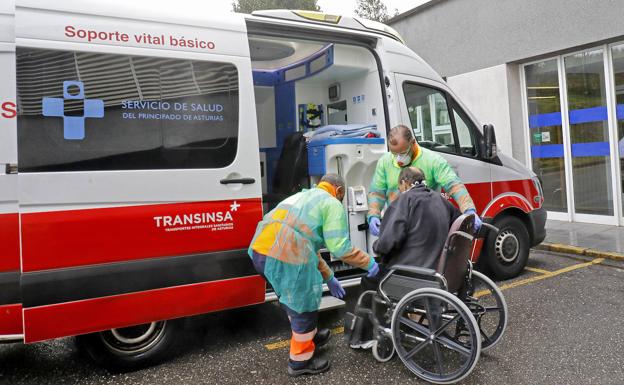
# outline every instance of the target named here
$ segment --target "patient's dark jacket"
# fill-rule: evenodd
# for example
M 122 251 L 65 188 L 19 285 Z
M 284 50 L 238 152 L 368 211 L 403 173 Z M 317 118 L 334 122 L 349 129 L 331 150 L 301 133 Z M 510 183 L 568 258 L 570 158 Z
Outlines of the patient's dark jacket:
M 383 263 L 388 269 L 397 264 L 416 266 L 435 269 L 446 240 L 451 225 L 460 214 L 459 210 L 454 206 L 438 192 L 427 188 L 424 184 L 418 184 L 398 197 L 386 210 L 382 220 L 379 239 L 374 245 L 374 252 L 381 256 Z

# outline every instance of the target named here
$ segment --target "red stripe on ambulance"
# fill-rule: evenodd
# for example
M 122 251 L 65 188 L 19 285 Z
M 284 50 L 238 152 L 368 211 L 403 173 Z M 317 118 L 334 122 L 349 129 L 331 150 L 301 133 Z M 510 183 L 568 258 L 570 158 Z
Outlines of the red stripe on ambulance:
M 261 199 L 243 199 L 236 200 L 149 205 L 64 211 L 42 212 L 21 214 L 23 272 L 160 257 L 247 248 L 253 236 L 257 222 L 262 218 Z
M 80 301 L 24 309 L 25 342 L 29 343 L 67 336 L 87 333 L 175 318 L 245 306 L 265 302 L 265 281 L 258 275 L 248 277 L 194 284 Z M 68 320 L 80 320 L 80 322 L 68 322 Z
M 492 182 L 493 199 L 502 194 L 512 192 L 520 195 L 527 199 L 530 203 L 532 207 L 529 211 L 533 208 L 538 208 L 541 206 L 535 202 L 534 202 L 533 198 L 538 195 L 535 185 L 531 179 L 518 179 L 520 180 L 498 181 Z
M 22 308 L 21 304 L 12 304 L 8 305 L 0 305 L 0 335 L 18 335 L 23 333 L 22 316 Z
M 478 211 L 481 211 L 478 209 L 482 209 L 491 201 L 491 184 L 488 180 L 488 182 L 476 183 L 465 184 L 466 188 L 468 191 Z
M 529 212 L 536 208 L 541 206 L 534 201 L 534 197 L 538 196 L 538 192 L 532 180 L 528 179 L 521 179 L 517 180 L 499 181 L 480 183 L 474 183 L 466 184 L 467 189 L 476 206 L 478 211 L 483 218 L 493 218 L 502 211 L 509 208 L 518 208 L 525 212 Z
M 0 245 L 3 245 L 0 248 L 0 272 L 20 270 L 19 237 L 19 217 L 17 213 L 12 213 L 8 214 L 0 214 Z

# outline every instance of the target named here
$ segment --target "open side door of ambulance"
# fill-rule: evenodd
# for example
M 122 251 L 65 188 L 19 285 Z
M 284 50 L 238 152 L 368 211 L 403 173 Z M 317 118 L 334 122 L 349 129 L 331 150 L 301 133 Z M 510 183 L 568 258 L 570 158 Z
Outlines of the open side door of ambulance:
M 17 175 L 15 166 L 17 162 L 16 119 L 15 72 L 14 13 L 12 1 L 0 2 L 0 73 L 2 77 L 0 84 L 0 341 L 22 339 L 22 314 L 19 282 L 20 281 L 19 222 L 17 199 Z
M 246 250 L 262 213 L 259 158 L 249 48 L 243 18 L 233 15 L 210 21 L 181 11 L 179 15 L 150 15 L 162 23 L 144 20 L 131 7 L 109 10 L 104 2 L 99 9 L 73 1 L 46 2 L 18 0 L 16 11 L 19 177 L 19 203 L 21 218 L 23 316 L 26 342 L 93 332 L 259 303 L 265 300 L 265 283 L 254 271 Z M 87 30 L 118 31 L 118 35 L 99 35 L 89 43 Z

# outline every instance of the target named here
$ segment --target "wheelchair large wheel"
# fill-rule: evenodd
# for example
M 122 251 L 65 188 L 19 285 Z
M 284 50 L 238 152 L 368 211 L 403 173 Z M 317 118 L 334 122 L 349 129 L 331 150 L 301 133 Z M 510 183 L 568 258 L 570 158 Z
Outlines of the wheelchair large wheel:
M 474 299 L 467 302 L 468 307 L 472 312 L 477 322 L 482 339 L 481 346 L 483 351 L 487 351 L 499 342 L 504 334 L 508 320 L 508 311 L 505 299 L 501 291 L 493 281 L 483 274 L 477 271 L 472 271 L 472 286 L 473 292 L 471 296 Z
M 477 323 L 467 306 L 454 295 L 436 288 L 423 288 L 415 290 L 408 294 L 398 303 L 392 318 L 392 330 L 395 349 L 399 357 L 410 371 L 420 378 L 429 382 L 440 384 L 450 384 L 461 380 L 471 373 L 479 358 L 481 347 L 481 340 Z

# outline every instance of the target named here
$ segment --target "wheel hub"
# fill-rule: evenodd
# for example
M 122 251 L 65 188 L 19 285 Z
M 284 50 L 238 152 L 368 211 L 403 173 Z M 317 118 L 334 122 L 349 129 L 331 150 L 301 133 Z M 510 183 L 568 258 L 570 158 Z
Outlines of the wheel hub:
M 101 333 L 100 336 L 106 347 L 110 350 L 122 354 L 137 354 L 148 350 L 162 338 L 166 321 L 160 321 L 147 324 L 124 328 L 117 329 L 113 329 Z
M 139 344 L 143 342 L 149 338 L 154 331 L 157 323 L 153 322 L 140 329 L 136 328 L 118 329 L 111 329 L 111 332 L 114 337 L 122 343 L 129 345 L 135 344 Z
M 495 244 L 496 257 L 502 261 L 508 264 L 514 262 L 517 258 L 519 254 L 520 247 L 519 241 L 515 234 L 509 230 L 505 230 L 500 233 L 497 237 Z

